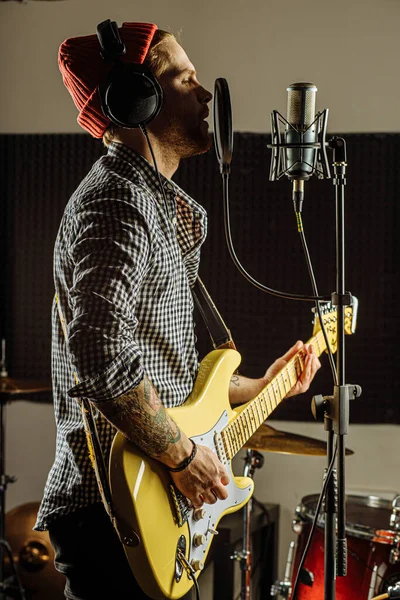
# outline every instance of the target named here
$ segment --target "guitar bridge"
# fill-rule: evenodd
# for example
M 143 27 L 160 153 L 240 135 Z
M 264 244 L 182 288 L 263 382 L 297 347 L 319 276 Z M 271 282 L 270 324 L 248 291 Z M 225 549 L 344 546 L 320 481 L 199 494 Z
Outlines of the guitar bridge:
M 178 526 L 182 527 L 187 520 L 192 509 L 192 505 L 190 501 L 171 483 L 169 486 L 174 505 L 176 521 Z

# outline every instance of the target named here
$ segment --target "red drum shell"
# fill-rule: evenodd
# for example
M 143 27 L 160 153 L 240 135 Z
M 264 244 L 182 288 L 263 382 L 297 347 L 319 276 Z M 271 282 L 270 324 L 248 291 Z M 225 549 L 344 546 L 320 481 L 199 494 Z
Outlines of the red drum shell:
M 374 567 L 377 566 L 377 575 L 373 596 L 386 592 L 388 586 L 400 581 L 400 563 L 390 564 L 391 551 L 399 545 L 398 533 L 389 529 L 392 502 L 371 496 L 348 496 L 346 498 L 346 530 L 348 553 L 347 576 L 336 578 L 336 600 L 367 600 L 370 594 L 371 579 Z M 311 587 L 302 583 L 299 584 L 295 600 L 321 600 L 324 596 L 324 515 L 319 518 L 307 556 L 304 567 L 314 575 L 314 582 Z M 298 568 L 311 528 L 319 495 L 315 494 L 304 497 L 296 510 L 295 523 L 296 534 L 300 531 L 298 538 L 294 562 L 292 585 L 293 587 Z

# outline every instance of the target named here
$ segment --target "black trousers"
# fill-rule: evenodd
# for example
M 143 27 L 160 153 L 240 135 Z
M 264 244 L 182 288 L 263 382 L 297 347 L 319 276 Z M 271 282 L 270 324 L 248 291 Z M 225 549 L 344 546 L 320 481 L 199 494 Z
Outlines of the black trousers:
M 65 597 L 70 600 L 149 600 L 148 596 L 142 592 L 133 575 L 118 537 L 102 504 L 96 504 L 84 508 L 56 520 L 49 528 L 50 539 L 55 551 L 55 565 L 58 571 L 62 572 L 66 577 Z

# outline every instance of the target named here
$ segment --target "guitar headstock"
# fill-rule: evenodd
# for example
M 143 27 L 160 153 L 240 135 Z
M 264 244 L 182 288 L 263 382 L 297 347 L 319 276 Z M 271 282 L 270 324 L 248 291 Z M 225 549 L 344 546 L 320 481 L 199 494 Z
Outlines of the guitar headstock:
M 321 307 L 321 313 L 323 322 L 327 335 L 330 348 L 333 353 L 335 353 L 337 349 L 337 330 L 338 324 L 336 307 L 330 302 L 320 303 Z M 358 299 L 352 295 L 352 304 L 344 308 L 344 328 L 345 334 L 350 335 L 354 333 L 356 327 L 358 308 Z M 313 335 L 315 336 L 321 329 L 320 319 L 315 313 Z M 312 312 L 316 312 L 314 307 Z

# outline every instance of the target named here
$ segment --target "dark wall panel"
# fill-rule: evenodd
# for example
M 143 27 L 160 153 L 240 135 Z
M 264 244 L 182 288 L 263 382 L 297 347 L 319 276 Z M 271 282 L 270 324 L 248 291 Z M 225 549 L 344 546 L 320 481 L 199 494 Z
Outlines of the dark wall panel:
M 95 160 L 104 150 L 101 143 L 84 135 L 0 135 L 2 219 L 1 224 L 2 311 L 1 336 L 7 338 L 9 372 L 14 377 L 50 377 L 50 307 L 53 293 L 52 274 L 52 248 L 64 207 L 71 193 Z M 400 135 L 353 135 L 346 135 L 348 146 L 348 182 L 346 193 L 347 288 L 360 299 L 359 323 L 356 334 L 347 339 L 347 381 L 361 384 L 364 395 L 351 406 L 351 422 L 400 423 L 399 376 L 397 372 L 399 319 L 395 306 L 398 290 L 397 264 L 399 257 L 398 227 L 399 223 L 398 193 L 400 181 L 398 162 L 400 154 Z M 311 334 L 311 304 L 279 299 L 257 290 L 244 280 L 230 260 L 223 235 L 222 188 L 214 152 L 183 162 L 174 179 L 205 206 L 209 214 L 209 234 L 203 250 L 201 275 L 232 331 L 243 358 L 240 372 L 250 376 L 260 376 L 267 365 L 297 339 L 307 339 Z M 270 152 L 267 148 L 268 135 L 243 133 L 235 135 L 235 148 L 230 181 L 232 230 L 237 252 L 247 270 L 257 279 L 274 289 L 309 294 L 310 286 L 291 202 L 291 186 L 287 180 L 274 183 L 268 181 Z M 306 184 L 303 220 L 320 292 L 326 294 L 335 290 L 335 204 L 333 183 L 314 179 Z M 285 401 L 274 414 L 278 419 L 307 420 L 312 418 L 309 407 L 312 393 L 332 393 L 332 384 L 326 357 L 310 393 Z M 209 351 L 209 341 L 201 320 L 197 317 L 200 354 Z

